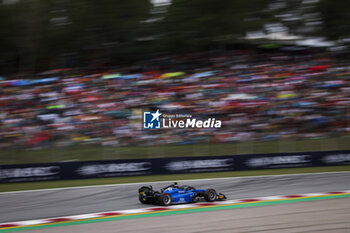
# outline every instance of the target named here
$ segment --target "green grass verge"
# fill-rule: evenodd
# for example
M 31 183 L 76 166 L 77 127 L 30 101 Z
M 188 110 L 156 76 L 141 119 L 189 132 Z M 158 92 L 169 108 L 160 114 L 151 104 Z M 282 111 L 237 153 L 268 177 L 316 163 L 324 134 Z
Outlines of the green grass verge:
M 272 175 L 289 174 L 306 173 L 329 172 L 346 171 L 350 171 L 350 165 L 346 166 L 340 166 L 297 168 L 276 169 L 245 171 L 218 172 L 206 173 L 185 174 L 163 175 L 139 176 L 127 177 L 109 178 L 89 179 L 58 181 L 30 182 L 26 183 L 4 184 L 0 184 L 0 192 L 13 191 L 27 190 L 42 189 L 54 188 L 71 187 L 95 185 L 120 184 L 125 183 L 131 183 L 161 181 L 172 181 L 192 179 L 218 178 L 227 177 L 257 176 L 264 175 Z
M 350 150 L 350 135 L 342 137 L 300 140 L 287 140 L 246 142 L 234 143 L 210 144 L 175 145 L 153 146 L 113 147 L 105 147 L 89 145 L 74 146 L 70 147 L 33 150 L 21 150 L 17 149 L 7 150 L 2 150 L 0 154 L 0 164 L 17 164 L 38 163 L 51 162 L 70 161 L 75 160 L 79 161 L 98 160 L 132 159 L 141 158 L 177 157 L 192 156 L 211 156 L 224 155 L 247 154 L 273 153 L 292 152 L 326 151 L 335 150 Z

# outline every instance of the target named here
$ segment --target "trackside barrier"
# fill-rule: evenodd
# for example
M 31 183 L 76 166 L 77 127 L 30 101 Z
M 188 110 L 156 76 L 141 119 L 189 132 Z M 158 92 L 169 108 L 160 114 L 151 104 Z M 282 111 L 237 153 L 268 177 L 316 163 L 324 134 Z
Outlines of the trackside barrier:
M 324 151 L 322 152 L 309 152 L 287 153 L 265 154 L 236 155 L 201 157 L 186 157 L 168 158 L 146 159 L 120 160 L 110 160 L 92 161 L 26 164 L 4 165 L 0 165 L 0 183 L 8 183 L 38 181 L 79 179 L 90 178 L 120 177 L 125 176 L 134 176 L 164 174 L 178 174 L 208 172 L 236 171 L 281 168 L 345 165 L 350 165 L 350 151 Z

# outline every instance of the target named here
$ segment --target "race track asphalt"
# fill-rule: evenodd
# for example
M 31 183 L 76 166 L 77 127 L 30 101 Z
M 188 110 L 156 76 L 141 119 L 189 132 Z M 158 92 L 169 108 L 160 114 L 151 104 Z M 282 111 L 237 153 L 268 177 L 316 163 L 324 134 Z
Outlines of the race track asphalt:
M 348 233 L 350 228 L 350 198 L 342 198 L 340 199 L 324 200 L 263 206 L 237 209 L 191 213 L 156 217 L 121 220 L 116 221 L 93 223 L 31 230 L 21 232 L 36 233 L 73 233 L 77 232 L 92 233 L 110 233 L 121 232 L 136 233 L 140 232 L 145 233 L 176 233 L 180 232 L 191 233 L 210 233 L 214 232 L 227 233 L 237 232 L 244 233 L 302 233 L 317 232 Z
M 138 184 L 119 184 L 121 185 L 109 186 L 58 189 L 50 190 L 0 193 L 0 223 L 25 220 L 29 220 L 64 216 L 117 210 L 143 208 L 146 206 L 138 202 L 137 189 L 142 185 Z M 258 177 L 230 178 L 206 180 L 183 181 L 178 184 L 187 184 L 199 188 L 213 188 L 220 192 L 224 193 L 229 199 L 237 199 L 281 195 L 350 190 L 350 172 L 340 172 L 338 173 L 308 174 Z M 159 182 L 152 184 L 155 189 L 159 189 L 171 183 L 169 182 Z

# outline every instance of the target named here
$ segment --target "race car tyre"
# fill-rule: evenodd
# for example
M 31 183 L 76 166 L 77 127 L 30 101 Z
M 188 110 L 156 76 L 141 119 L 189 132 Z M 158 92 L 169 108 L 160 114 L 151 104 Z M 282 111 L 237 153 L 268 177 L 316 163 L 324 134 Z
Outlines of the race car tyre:
M 139 201 L 143 204 L 149 204 L 149 202 L 143 195 L 139 195 Z
M 171 204 L 172 203 L 172 199 L 170 194 L 168 193 L 162 193 L 160 197 L 160 204 L 164 206 L 167 206 Z
M 151 187 L 146 186 L 142 186 L 139 190 L 139 200 L 142 204 L 146 204 L 150 203 L 149 199 L 145 197 L 149 197 L 153 195 L 153 191 Z
M 217 198 L 217 194 L 215 190 L 213 189 L 207 189 L 204 194 L 204 197 L 207 202 L 214 202 L 216 199 Z

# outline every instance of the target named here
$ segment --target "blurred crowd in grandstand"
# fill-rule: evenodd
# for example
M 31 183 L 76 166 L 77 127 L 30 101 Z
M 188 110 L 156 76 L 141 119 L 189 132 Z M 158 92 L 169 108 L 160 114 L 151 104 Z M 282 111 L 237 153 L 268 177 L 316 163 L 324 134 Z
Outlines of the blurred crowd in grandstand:
M 299 139 L 303 138 L 337 136 L 348 132 L 347 117 L 350 104 L 350 62 L 345 59 L 338 59 L 326 54 L 293 55 L 281 53 L 262 53 L 238 50 L 219 52 L 215 51 L 188 54 L 181 56 L 167 56 L 142 62 L 136 65 L 92 70 L 82 68 L 54 70 L 43 72 L 30 77 L 18 74 L 0 81 L 0 148 L 38 148 L 70 145 L 80 143 L 108 146 L 211 143 L 288 138 Z M 222 129 L 176 129 L 142 130 L 142 111 L 157 109 L 164 113 L 185 113 L 201 119 L 212 117 L 222 120 Z

